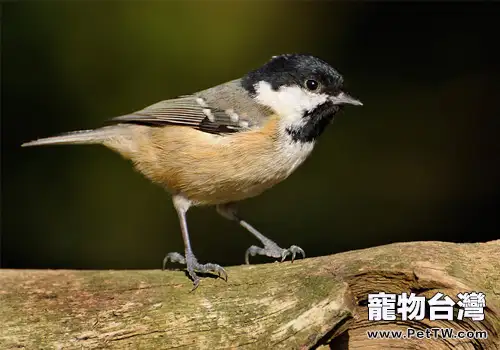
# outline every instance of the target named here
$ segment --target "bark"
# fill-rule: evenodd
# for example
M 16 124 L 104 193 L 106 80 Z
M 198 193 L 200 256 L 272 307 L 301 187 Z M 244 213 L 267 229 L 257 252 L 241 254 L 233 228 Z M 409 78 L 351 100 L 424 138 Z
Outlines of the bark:
M 229 279 L 227 283 L 220 279 L 205 277 L 196 291 L 190 292 L 191 284 L 183 271 L 92 271 L 46 270 L 0 270 L 0 349 L 234 349 L 315 349 L 319 348 L 348 349 L 500 349 L 500 240 L 486 243 L 460 244 L 437 242 L 400 243 L 333 255 L 290 262 L 228 267 Z M 378 291 L 392 293 L 411 292 L 429 297 L 440 291 L 456 299 L 456 293 L 475 291 L 486 293 L 485 319 L 481 322 L 467 321 L 393 321 L 367 321 L 367 294 Z M 429 327 L 450 327 L 456 330 L 487 330 L 489 339 L 466 340 L 454 339 L 368 339 L 365 331 L 382 329 L 403 330 L 409 327 L 424 330 Z

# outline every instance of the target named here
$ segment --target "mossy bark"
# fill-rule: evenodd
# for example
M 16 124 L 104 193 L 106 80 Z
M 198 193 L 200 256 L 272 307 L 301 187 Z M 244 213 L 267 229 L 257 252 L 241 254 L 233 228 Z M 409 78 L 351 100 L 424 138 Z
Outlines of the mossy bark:
M 436 242 L 400 243 L 328 256 L 288 262 L 226 268 L 230 277 L 227 283 L 219 279 L 205 278 L 195 292 L 190 292 L 191 284 L 182 271 L 81 271 L 55 270 L 0 270 L 0 349 L 234 349 L 311 349 L 327 347 L 335 349 L 500 349 L 500 240 L 487 243 L 463 244 Z M 368 321 L 366 304 L 368 293 L 377 291 L 397 293 L 412 292 L 429 297 L 439 291 L 454 297 L 460 292 L 479 291 L 486 293 L 485 321 L 416 321 L 378 322 Z M 475 340 L 443 339 L 384 339 L 368 340 L 366 330 L 389 329 L 405 329 L 409 327 L 424 329 L 430 327 L 450 327 L 456 330 L 487 330 L 489 339 Z

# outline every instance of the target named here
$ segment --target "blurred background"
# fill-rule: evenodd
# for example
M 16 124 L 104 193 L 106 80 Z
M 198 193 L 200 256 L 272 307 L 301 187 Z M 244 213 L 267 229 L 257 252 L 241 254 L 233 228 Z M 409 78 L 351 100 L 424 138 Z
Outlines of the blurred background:
M 322 137 L 311 158 L 283 184 L 241 205 L 241 213 L 248 221 L 283 247 L 299 244 L 310 257 L 401 241 L 436 240 L 459 242 L 478 242 L 500 238 L 498 213 L 500 193 L 498 89 L 492 87 L 498 80 L 494 50 L 498 43 L 494 28 L 499 17 L 498 3 L 408 3 L 221 1 L 147 1 L 93 2 L 49 1 L 3 4 L 1 22 L 1 186 L 1 266 L 8 268 L 159 268 L 166 252 L 184 250 L 178 222 L 168 194 L 133 171 L 129 162 L 102 146 L 61 146 L 21 149 L 22 142 L 67 131 L 98 127 L 111 117 L 137 110 L 155 102 L 203 89 L 239 77 L 280 53 L 307 52 L 327 60 L 344 75 L 348 92 L 364 102 L 363 108 L 346 108 Z M 188 215 L 193 247 L 200 261 L 229 265 L 242 264 L 245 250 L 257 241 L 243 229 L 217 215 L 213 208 L 193 208 Z M 254 258 L 255 263 L 270 260 Z

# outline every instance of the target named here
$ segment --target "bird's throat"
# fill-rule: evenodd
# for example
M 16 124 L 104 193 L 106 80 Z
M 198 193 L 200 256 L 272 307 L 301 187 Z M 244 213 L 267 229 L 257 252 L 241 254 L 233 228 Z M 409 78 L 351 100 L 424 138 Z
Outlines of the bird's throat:
M 285 130 L 295 142 L 310 143 L 315 141 L 324 131 L 335 115 L 340 109 L 340 107 L 330 102 L 326 102 L 311 110 L 306 112 L 303 118 L 304 122 L 300 125 L 287 127 Z

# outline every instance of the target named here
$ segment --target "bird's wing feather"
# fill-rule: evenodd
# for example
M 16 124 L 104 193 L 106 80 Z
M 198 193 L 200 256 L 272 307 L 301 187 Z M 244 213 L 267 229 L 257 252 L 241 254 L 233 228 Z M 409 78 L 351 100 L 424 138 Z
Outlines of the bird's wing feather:
M 225 134 L 246 130 L 262 125 L 263 120 L 269 115 L 270 111 L 256 103 L 241 86 L 238 79 L 195 94 L 159 102 L 134 113 L 113 118 L 110 122 L 117 123 L 128 123 L 155 126 L 177 125 L 188 126 L 210 133 Z

